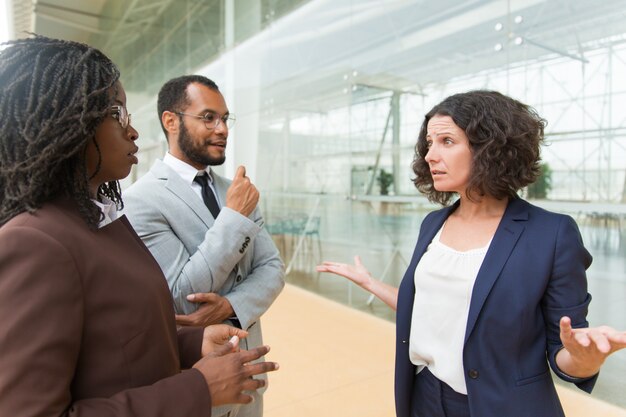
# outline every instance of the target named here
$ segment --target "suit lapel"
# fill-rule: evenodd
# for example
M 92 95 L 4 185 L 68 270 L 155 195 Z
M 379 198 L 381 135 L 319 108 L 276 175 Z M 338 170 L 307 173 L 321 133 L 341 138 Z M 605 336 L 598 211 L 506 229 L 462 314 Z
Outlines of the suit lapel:
M 226 207 L 226 194 L 228 189 L 231 183 L 219 175 L 213 170 L 211 168 L 211 176 L 213 180 L 213 185 L 218 197 L 220 208 Z
M 156 160 L 151 169 L 152 174 L 159 179 L 165 181 L 165 188 L 178 198 L 192 210 L 207 227 L 211 227 L 214 223 L 214 219 L 210 212 L 203 202 L 195 193 L 189 184 L 188 184 L 177 174 L 170 168 L 160 160 Z
M 528 206 L 522 199 L 514 199 L 508 205 L 503 217 L 500 222 L 477 276 L 472 293 L 465 336 L 466 343 L 474 327 L 485 302 L 491 290 L 517 243 L 525 227 L 523 221 L 528 220 Z
M 416 266 L 434 237 L 445 221 L 449 216 L 458 206 L 458 200 L 455 204 L 432 213 L 428 220 L 421 223 L 419 236 L 411 261 L 400 286 L 397 307 L 397 325 L 398 329 L 403 329 L 406 333 L 401 336 L 407 339 L 410 329 L 410 324 L 415 294 L 415 278 L 414 280 Z

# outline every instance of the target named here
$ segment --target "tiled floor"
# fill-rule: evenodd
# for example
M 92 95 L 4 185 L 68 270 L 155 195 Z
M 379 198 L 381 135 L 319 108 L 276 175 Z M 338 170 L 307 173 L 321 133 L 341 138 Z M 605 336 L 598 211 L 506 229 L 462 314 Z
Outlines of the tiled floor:
M 284 291 L 263 318 L 265 343 L 272 347 L 267 359 L 279 362 L 280 370 L 270 375 L 269 387 L 265 395 L 265 417 L 394 417 L 393 388 L 394 326 L 391 322 L 345 306 L 287 283 Z M 626 417 L 626 411 L 574 389 L 559 386 L 558 390 L 566 412 L 566 417 Z

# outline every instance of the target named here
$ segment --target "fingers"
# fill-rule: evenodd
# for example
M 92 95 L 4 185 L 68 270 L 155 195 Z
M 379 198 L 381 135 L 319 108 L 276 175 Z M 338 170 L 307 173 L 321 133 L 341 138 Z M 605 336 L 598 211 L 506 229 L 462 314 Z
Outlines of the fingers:
M 236 351 L 238 348 L 239 342 L 239 338 L 237 335 L 233 335 L 229 340 L 227 343 L 228 345 L 229 343 L 232 347 L 232 351 Z
M 607 326 L 603 326 L 592 328 L 587 328 L 573 329 L 571 326 L 571 320 L 567 317 L 563 317 L 560 322 L 561 334 L 561 340 L 565 345 L 568 340 L 572 341 L 585 348 L 589 347 L 593 344 L 595 348 L 601 353 L 608 354 L 612 351 L 622 349 L 619 345 L 626 342 L 626 335 L 621 335 L 612 328 Z
M 254 397 L 243 392 L 248 391 L 255 391 L 267 385 L 265 380 L 255 379 L 250 378 L 242 384 L 243 391 L 237 396 L 236 403 L 244 404 L 248 404 L 254 401 Z
M 239 343 L 239 340 L 237 336 L 233 336 L 228 342 L 222 345 L 217 346 L 210 354 L 211 357 L 219 357 L 224 356 L 235 351 Z
M 263 387 L 266 385 L 266 380 L 260 379 L 248 378 L 242 385 L 243 390 L 246 391 L 253 391 Z
M 591 343 L 591 341 L 587 333 L 585 332 L 573 332 L 573 337 L 576 342 L 580 345 L 584 347 L 589 347 Z
M 321 264 L 316 266 L 316 270 L 320 272 L 333 272 L 340 266 L 339 264 L 334 262 L 325 261 Z
M 228 328 L 228 332 L 229 336 L 235 337 L 235 336 L 239 338 L 240 339 L 246 338 L 248 336 L 248 332 L 246 331 L 232 326 L 224 325 Z
M 226 340 L 234 336 L 236 336 L 241 339 L 247 337 L 248 333 L 247 331 L 225 324 L 213 324 L 205 327 L 205 334 L 213 336 L 213 339 L 219 339 Z
M 241 358 L 244 363 L 251 362 L 263 356 L 269 352 L 270 348 L 269 346 L 261 346 L 250 350 L 244 351 L 241 352 Z
M 626 347 L 626 332 L 620 332 L 614 330 L 614 331 L 610 332 L 607 337 L 611 343 L 617 345 L 618 349 L 618 350 Z
M 279 364 L 274 362 L 261 362 L 257 363 L 246 365 L 247 375 L 252 376 L 262 374 L 278 370 L 279 368 Z
M 242 393 L 241 392 L 237 398 L 236 398 L 234 403 L 237 404 L 248 404 L 252 402 L 253 402 L 253 397 L 247 394 Z
M 571 324 L 571 320 L 568 316 L 563 316 L 560 321 L 560 337 L 563 344 L 571 347 L 571 343 L 576 343 L 584 347 L 588 347 L 591 342 L 587 336 L 586 331 L 576 331 L 572 328 Z
M 611 346 L 605 335 L 600 332 L 596 331 L 589 332 L 589 336 L 590 341 L 594 343 L 596 347 L 600 352 L 605 354 L 610 352 Z
M 343 267 L 347 266 L 346 264 L 337 262 L 325 261 L 321 263 L 323 264 L 317 266 L 318 268 L 322 267 L 321 268 L 334 269 Z
M 241 339 L 243 339 L 247 337 L 248 335 L 248 331 L 231 326 L 229 328 L 231 333 L 233 336 L 237 336 Z
M 252 376 L 274 371 L 279 370 L 279 364 L 274 362 L 260 362 L 251 364 L 249 363 L 255 360 L 268 353 L 270 349 L 269 346 L 263 346 L 247 351 L 243 351 L 239 352 L 241 359 L 245 365 L 247 375 Z
M 193 319 L 188 315 L 175 315 L 175 320 L 178 325 L 185 326 L 189 326 L 193 324 Z

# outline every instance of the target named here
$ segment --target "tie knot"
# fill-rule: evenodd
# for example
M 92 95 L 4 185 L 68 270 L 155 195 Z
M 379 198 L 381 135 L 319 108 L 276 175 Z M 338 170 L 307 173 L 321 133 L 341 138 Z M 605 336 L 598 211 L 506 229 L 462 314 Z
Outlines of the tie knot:
M 208 184 L 208 176 L 204 174 L 200 174 L 200 175 L 195 176 L 193 181 L 199 184 L 203 187 L 206 187 Z

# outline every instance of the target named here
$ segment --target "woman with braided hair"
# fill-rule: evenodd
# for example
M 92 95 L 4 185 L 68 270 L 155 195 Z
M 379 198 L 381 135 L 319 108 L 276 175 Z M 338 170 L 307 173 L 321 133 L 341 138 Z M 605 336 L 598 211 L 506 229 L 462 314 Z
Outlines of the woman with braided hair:
M 237 338 L 245 337 L 247 332 L 224 325 L 176 330 L 172 297 L 159 267 L 125 218 L 116 216 L 122 204 L 118 180 L 127 176 L 136 159 L 138 133 L 131 125 L 118 69 L 102 52 L 83 44 L 38 36 L 11 42 L 0 54 L 0 318 L 0 416 L 52 416 L 210 416 L 211 406 L 251 401 L 242 391 L 258 389 L 264 382 L 250 377 L 276 369 L 277 365 L 269 362 L 249 363 L 267 353 L 268 347 L 236 352 Z

